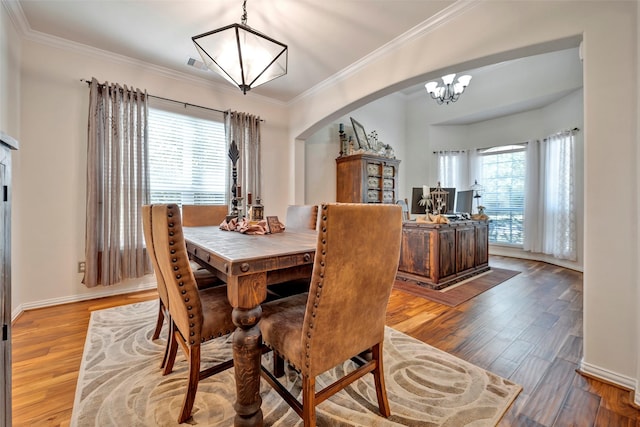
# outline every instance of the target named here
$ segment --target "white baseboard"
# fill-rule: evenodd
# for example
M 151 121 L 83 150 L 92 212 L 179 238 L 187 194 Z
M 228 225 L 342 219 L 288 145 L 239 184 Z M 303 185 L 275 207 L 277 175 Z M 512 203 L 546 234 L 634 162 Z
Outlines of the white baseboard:
M 544 262 L 580 272 L 584 271 L 583 266 L 576 262 L 554 258 L 548 255 L 528 252 L 521 249 L 501 245 L 489 244 L 489 254 L 494 255 L 518 258 L 523 259 Z
M 156 288 L 156 281 L 151 281 L 153 282 L 141 283 L 132 289 L 131 287 L 124 289 L 113 289 L 109 287 L 105 287 L 104 290 L 93 292 L 86 294 L 81 294 L 43 300 L 21 304 L 12 311 L 11 320 L 13 323 L 24 311 L 34 309 L 54 306 L 62 304 L 77 302 L 100 298 L 137 292 Z
M 588 363 L 581 359 L 579 366 L 579 370 L 584 373 L 595 378 L 630 390 L 634 390 L 637 392 L 637 383 L 636 379 L 610 371 Z M 640 404 L 640 400 L 636 392 L 636 396 L 633 402 Z

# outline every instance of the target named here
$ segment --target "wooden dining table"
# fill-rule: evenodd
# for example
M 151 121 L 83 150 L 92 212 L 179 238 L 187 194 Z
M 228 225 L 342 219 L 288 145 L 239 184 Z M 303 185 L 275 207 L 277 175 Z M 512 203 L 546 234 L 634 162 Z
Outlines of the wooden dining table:
M 260 391 L 260 360 L 262 352 L 262 337 L 258 324 L 262 311 L 260 304 L 266 299 L 268 285 L 281 283 L 302 278 L 310 278 L 316 249 L 317 233 L 312 230 L 286 230 L 280 233 L 260 235 L 248 235 L 233 231 L 225 231 L 213 226 L 206 227 L 183 227 L 187 249 L 192 259 L 211 271 L 227 283 L 227 296 L 233 308 L 232 317 L 237 328 L 233 337 L 233 355 L 236 385 L 235 426 L 263 426 Z

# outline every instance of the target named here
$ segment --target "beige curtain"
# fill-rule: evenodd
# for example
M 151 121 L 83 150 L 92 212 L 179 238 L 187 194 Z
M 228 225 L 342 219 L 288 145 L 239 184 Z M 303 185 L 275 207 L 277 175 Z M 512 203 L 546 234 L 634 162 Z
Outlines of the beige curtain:
M 247 214 L 248 193 L 252 194 L 253 203 L 255 203 L 257 197 L 262 197 L 261 174 L 260 117 L 245 113 L 235 112 L 227 112 L 225 115 L 225 131 L 226 135 L 227 151 L 232 141 L 236 142 L 240 154 L 237 166 L 237 184 L 241 186 L 242 196 L 242 200 L 238 207 L 242 210 L 242 214 Z M 231 176 L 232 171 L 230 166 L 229 171 L 229 185 L 227 189 L 227 200 L 230 200 L 230 187 L 233 182 Z
M 86 228 L 86 268 L 83 283 L 88 287 L 113 285 L 129 278 L 136 278 L 152 271 L 148 258 L 145 253 L 140 207 L 149 202 L 148 147 L 147 120 L 148 115 L 147 94 L 138 89 L 131 89 L 110 83 L 99 84 L 95 78 L 90 82 L 90 99 L 88 128 Z

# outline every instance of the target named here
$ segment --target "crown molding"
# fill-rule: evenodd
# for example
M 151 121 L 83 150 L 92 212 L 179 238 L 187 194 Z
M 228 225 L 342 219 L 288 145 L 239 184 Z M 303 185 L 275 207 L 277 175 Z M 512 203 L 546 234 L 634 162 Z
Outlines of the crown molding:
M 222 84 L 200 77 L 126 56 L 52 35 L 33 30 L 29 24 L 18 1 L 10 0 L 1 0 L 7 11 L 12 22 L 24 40 L 33 42 L 111 62 L 118 63 L 150 70 L 160 76 L 209 88 L 230 94 L 237 94 L 238 90 L 227 84 Z M 279 106 L 287 106 L 284 102 L 265 96 L 253 93 L 252 97 L 257 98 L 262 102 Z M 79 76 L 79 78 L 87 78 L 92 76 Z
M 7 12 L 8 16 L 14 27 L 17 29 L 21 36 L 24 36 L 29 30 L 30 32 L 30 27 L 20 4 L 17 0 L 1 0 L 1 3 Z
M 318 92 L 330 86 L 340 83 L 364 68 L 388 54 L 404 44 L 420 37 L 432 31 L 451 20 L 468 11 L 479 4 L 480 0 L 458 0 L 453 4 L 382 46 L 325 80 L 312 87 L 288 102 L 289 106 L 314 95 Z

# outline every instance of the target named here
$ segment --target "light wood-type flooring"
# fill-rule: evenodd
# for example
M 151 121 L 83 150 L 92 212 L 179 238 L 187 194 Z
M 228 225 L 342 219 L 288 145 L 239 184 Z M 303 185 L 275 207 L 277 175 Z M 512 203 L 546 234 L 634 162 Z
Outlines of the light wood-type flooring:
M 502 257 L 490 257 L 491 266 L 518 270 L 522 273 L 465 303 L 452 308 L 394 290 L 388 307 L 387 324 L 392 327 L 522 385 L 524 389 L 502 420 L 500 426 L 640 426 L 640 412 L 631 406 L 630 392 L 583 376 L 576 372 L 582 353 L 582 274 L 548 264 Z M 154 291 L 139 293 L 28 311 L 22 314 L 13 326 L 13 426 L 67 426 L 70 420 L 75 389 L 90 313 L 95 310 L 157 298 Z

